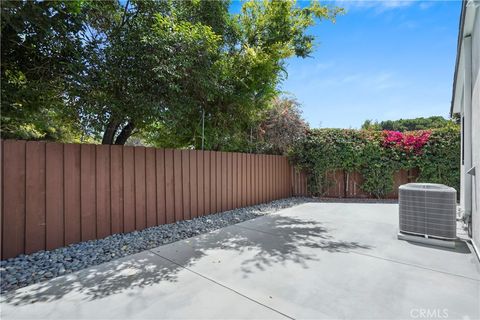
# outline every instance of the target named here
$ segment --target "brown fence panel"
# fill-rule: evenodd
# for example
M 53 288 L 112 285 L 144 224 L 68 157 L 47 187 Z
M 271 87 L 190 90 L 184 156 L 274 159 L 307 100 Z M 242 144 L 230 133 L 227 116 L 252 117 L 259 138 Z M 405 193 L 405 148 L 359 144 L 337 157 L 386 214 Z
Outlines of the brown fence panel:
M 237 208 L 238 187 L 237 182 L 238 184 L 238 178 L 237 173 L 238 175 L 237 158 L 237 153 L 233 153 L 232 156 L 232 208 Z
M 221 207 L 220 211 L 226 211 L 228 208 L 228 196 L 227 183 L 228 179 L 227 162 L 227 153 L 225 152 L 220 152 L 221 158 L 221 183 L 220 187 L 221 191 Z
M 124 211 L 123 176 L 123 147 L 117 145 L 115 146 L 111 146 L 110 160 L 111 180 L 111 229 L 113 234 L 123 232 L 124 228 Z
M 213 201 L 211 201 L 211 181 L 210 160 L 211 162 L 210 155 L 211 155 L 210 151 L 206 151 L 204 152 L 203 153 L 203 169 L 204 167 L 203 173 L 200 169 L 199 172 L 202 176 L 203 174 L 203 190 L 204 190 L 202 198 L 203 198 L 203 208 L 202 215 L 206 215 L 211 213 L 212 212 L 211 207 L 211 203 L 212 205 Z
M 263 203 L 267 202 L 267 190 L 268 192 L 267 185 L 268 187 L 267 180 L 267 173 L 266 156 L 264 155 L 260 155 L 260 159 L 261 165 L 260 164 L 261 170 L 261 180 L 262 178 L 261 189 L 262 198 L 261 202 Z
M 183 218 L 181 219 L 187 220 L 191 218 L 190 195 L 190 167 L 189 150 L 182 150 L 182 164 L 181 162 L 182 170 L 182 192 Z
M 158 224 L 157 219 L 157 192 L 156 179 L 157 175 L 156 170 L 156 150 L 153 148 L 145 148 L 145 171 L 146 205 L 146 223 L 147 227 L 151 227 Z
M 222 153 L 220 152 L 214 152 L 215 156 L 215 166 L 216 170 L 215 175 L 217 180 L 215 184 L 216 196 L 217 200 L 217 204 L 215 212 L 219 212 L 222 211 L 223 196 L 225 191 L 225 190 L 222 186 Z
M 208 191 L 205 185 L 205 181 L 204 174 L 206 168 L 204 162 L 205 156 L 205 152 L 201 151 L 196 154 L 197 160 L 196 158 L 197 164 L 197 213 L 199 217 L 205 215 L 205 199 L 210 196 Z
M 146 212 L 145 189 L 145 147 L 134 147 L 134 164 L 135 198 L 135 229 L 138 230 L 144 229 L 146 226 Z
M 123 185 L 123 190 L 124 206 L 123 210 L 124 216 L 124 232 L 131 232 L 135 230 L 135 193 L 134 162 L 134 147 L 125 147 L 123 155 L 123 178 L 124 176 Z
M 0 182 L 1 186 L 0 195 L 0 258 L 4 257 L 3 256 L 3 211 L 4 213 L 3 206 L 4 202 L 3 201 L 4 196 L 3 192 L 4 188 L 3 171 L 4 166 L 3 165 L 4 162 L 3 159 L 4 158 L 3 145 L 4 144 L 2 139 L 0 139 Z
M 175 209 L 175 221 L 179 221 L 183 220 L 183 199 L 182 176 L 182 159 L 181 150 L 173 150 L 173 155 L 174 177 L 174 187 Z
M 175 221 L 175 188 L 174 165 L 174 154 L 172 149 L 165 149 L 164 153 L 165 159 L 165 193 L 166 215 L 166 223 L 171 223 Z
M 233 160 L 232 153 L 228 152 L 226 156 L 227 162 L 227 210 L 229 210 L 233 209 Z
M 98 145 L 96 149 L 96 218 L 97 231 L 96 238 L 102 238 L 111 234 L 110 207 L 110 145 Z
M 1 168 L 2 186 L 1 197 L 0 242 L 2 258 L 10 258 L 22 253 L 32 253 L 40 250 L 56 248 L 81 241 L 97 239 L 120 232 L 127 232 L 240 207 L 253 205 L 289 195 L 292 187 L 302 193 L 303 174 L 292 180 L 290 176 L 291 168 L 285 157 L 208 151 L 179 150 L 110 145 L 85 145 L 1 140 Z
M 64 227 L 63 204 L 63 144 L 47 143 L 46 146 L 46 247 L 48 250 L 63 246 L 64 242 Z
M 155 158 L 156 162 L 156 187 L 157 197 L 156 195 L 157 205 L 156 207 L 157 211 L 157 223 L 160 225 L 166 223 L 166 199 L 165 176 L 165 153 L 163 149 L 156 149 L 156 154 Z
M 25 253 L 32 253 L 46 248 L 45 241 L 46 237 L 45 194 L 45 142 L 26 142 L 26 178 L 25 229 Z
M 64 170 L 65 174 L 64 179 L 64 213 L 65 217 L 64 221 L 65 227 L 65 245 L 71 244 L 81 241 L 81 215 L 80 208 L 81 204 L 80 181 L 80 145 L 76 144 L 66 144 L 64 147 Z M 43 175 L 45 175 L 45 171 L 43 169 L 46 163 L 42 162 Z M 45 218 L 43 218 L 43 230 L 45 227 Z M 45 156 L 43 153 L 43 161 L 45 160 Z M 43 212 L 43 217 L 46 215 Z M 27 206 L 29 202 L 27 199 Z M 34 237 L 37 239 L 40 237 Z M 43 187 L 42 190 L 44 192 Z
M 194 218 L 198 217 L 198 193 L 197 170 L 197 154 L 200 154 L 201 152 L 190 150 L 189 153 L 190 180 L 190 218 Z
M 24 252 L 25 248 L 25 191 L 25 141 L 12 141 L 6 140 L 3 145 L 4 155 L 4 159 L 3 182 L 2 186 L 3 190 L 3 232 L 3 253 L 5 257 L 12 257 Z
M 220 161 L 217 166 L 218 155 L 217 152 L 209 151 L 210 161 L 210 208 L 209 213 L 213 213 L 217 212 L 217 210 L 219 203 L 220 195 L 220 191 L 217 196 L 217 184 L 218 186 L 217 174 L 220 170 Z M 218 176 L 218 179 L 220 179 L 220 176 Z

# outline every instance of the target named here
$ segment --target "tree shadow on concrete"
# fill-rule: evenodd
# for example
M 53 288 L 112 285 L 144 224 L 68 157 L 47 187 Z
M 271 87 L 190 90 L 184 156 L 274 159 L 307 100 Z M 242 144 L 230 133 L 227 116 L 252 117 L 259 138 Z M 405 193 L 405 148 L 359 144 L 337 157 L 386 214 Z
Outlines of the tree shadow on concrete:
M 371 247 L 360 243 L 335 240 L 321 223 L 313 221 L 277 215 L 271 215 L 256 219 L 255 223 L 235 225 L 185 240 L 159 247 L 155 249 L 98 265 L 70 274 L 3 294 L 1 302 L 14 305 L 22 305 L 40 302 L 50 302 L 65 298 L 77 300 L 81 302 L 98 299 L 117 294 L 130 289 L 139 289 L 158 284 L 164 281 L 178 282 L 178 273 L 186 267 L 192 267 L 203 258 L 216 259 L 215 250 L 234 252 L 234 256 L 241 257 L 234 262 L 242 261 L 238 267 L 246 278 L 256 270 L 265 271 L 275 265 L 291 263 L 299 264 L 304 268 L 309 268 L 309 261 L 319 261 L 319 250 L 331 253 L 347 252 L 358 249 L 371 249 Z M 218 262 L 228 264 L 229 260 Z

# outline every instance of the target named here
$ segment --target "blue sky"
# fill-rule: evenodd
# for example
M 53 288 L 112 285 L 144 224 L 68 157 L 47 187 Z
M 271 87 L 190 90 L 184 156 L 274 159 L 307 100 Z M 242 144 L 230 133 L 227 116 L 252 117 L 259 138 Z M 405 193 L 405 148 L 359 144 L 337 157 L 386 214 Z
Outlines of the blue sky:
M 303 115 L 312 127 L 326 127 L 357 128 L 367 119 L 382 120 L 421 117 L 436 115 L 448 117 L 451 95 L 460 9 L 461 1 L 340 1 L 323 3 L 345 7 L 347 11 L 345 15 L 338 17 L 336 23 L 322 22 L 308 31 L 317 37 L 316 49 L 311 58 L 304 59 L 294 58 L 288 60 L 288 78 L 281 86 L 281 90 L 295 96 L 302 105 Z M 234 3 L 234 8 L 240 4 Z

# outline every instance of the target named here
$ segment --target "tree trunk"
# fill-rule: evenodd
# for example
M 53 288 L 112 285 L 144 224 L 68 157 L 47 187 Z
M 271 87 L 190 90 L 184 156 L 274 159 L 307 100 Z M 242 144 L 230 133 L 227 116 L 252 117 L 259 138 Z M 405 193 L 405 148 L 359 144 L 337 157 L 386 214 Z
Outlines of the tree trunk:
M 120 124 L 120 121 L 115 120 L 112 118 L 108 123 L 103 136 L 102 140 L 102 144 L 110 144 L 108 145 L 114 144 L 114 138 Z
M 128 123 L 122 130 L 116 139 L 115 144 L 118 145 L 124 145 L 129 137 L 131 136 L 135 127 L 136 126 L 132 123 L 134 122 L 128 122 Z

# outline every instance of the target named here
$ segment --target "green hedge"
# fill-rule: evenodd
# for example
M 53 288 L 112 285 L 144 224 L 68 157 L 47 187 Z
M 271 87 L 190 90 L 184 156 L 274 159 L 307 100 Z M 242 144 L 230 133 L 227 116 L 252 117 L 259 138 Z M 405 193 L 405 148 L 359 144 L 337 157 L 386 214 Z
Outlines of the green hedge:
M 362 190 L 378 198 L 383 198 L 393 190 L 393 174 L 401 169 L 410 169 L 417 168 L 419 171 L 418 182 L 442 183 L 459 190 L 460 178 L 460 131 L 458 125 L 452 124 L 444 128 L 422 131 L 403 132 L 342 129 L 312 129 L 305 138 L 299 141 L 290 152 L 290 159 L 294 164 L 307 172 L 309 176 L 308 187 L 311 194 L 319 196 L 325 194 L 332 182 L 327 177 L 327 173 L 334 170 L 343 170 L 347 172 L 360 172 L 365 180 L 361 186 Z

